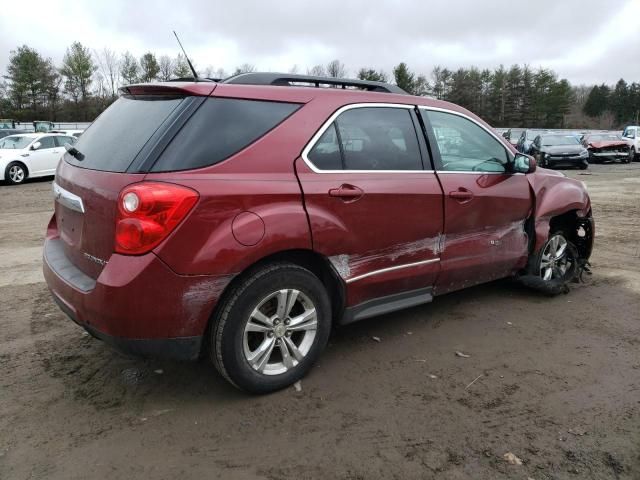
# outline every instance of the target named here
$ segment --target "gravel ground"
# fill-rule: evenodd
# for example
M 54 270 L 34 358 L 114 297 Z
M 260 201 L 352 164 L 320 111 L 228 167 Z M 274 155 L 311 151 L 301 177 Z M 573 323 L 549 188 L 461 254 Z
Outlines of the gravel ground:
M 0 479 L 174 478 L 269 479 L 291 478 L 390 479 L 640 479 L 640 163 L 628 165 L 595 165 L 588 172 L 567 171 L 589 185 L 597 224 L 597 241 L 592 261 L 594 273 L 585 284 L 576 285 L 569 294 L 549 299 L 504 280 L 437 298 L 432 304 L 348 326 L 336 332 L 319 364 L 302 383 L 302 392 L 291 389 L 260 397 L 243 395 L 225 383 L 207 363 L 185 364 L 138 359 L 122 355 L 86 335 L 57 309 L 42 280 L 40 261 L 43 234 L 52 210 L 49 179 L 15 187 L 0 187 Z M 522 465 L 512 465 L 503 458 L 509 452 L 520 458 Z

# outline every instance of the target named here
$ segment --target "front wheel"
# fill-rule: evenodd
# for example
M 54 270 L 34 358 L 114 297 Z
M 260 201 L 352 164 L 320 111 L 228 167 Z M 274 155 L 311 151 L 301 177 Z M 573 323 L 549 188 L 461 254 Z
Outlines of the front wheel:
M 535 273 L 545 282 L 552 284 L 564 285 L 569 282 L 575 277 L 577 270 L 577 252 L 575 248 L 567 239 L 566 235 L 561 231 L 557 231 L 551 234 L 549 238 L 540 251 L 535 267 Z
M 213 320 L 210 342 L 211 359 L 218 371 L 237 388 L 253 393 L 266 393 L 289 386 L 304 376 L 316 361 L 326 344 L 329 336 L 331 323 L 331 309 L 329 297 L 322 283 L 311 271 L 293 264 L 279 263 L 260 268 L 231 289 Z
M 579 168 L 582 170 L 586 170 L 589 166 L 589 163 L 586 161 L 583 162 L 579 164 Z
M 5 178 L 9 183 L 14 185 L 23 183 L 26 179 L 27 175 L 25 167 L 21 164 L 17 162 L 14 162 L 9 164 L 6 168 L 5 173 Z
M 638 160 L 637 154 L 635 149 L 633 146 L 631 149 L 630 156 L 631 157 L 629 157 L 631 161 L 635 161 Z

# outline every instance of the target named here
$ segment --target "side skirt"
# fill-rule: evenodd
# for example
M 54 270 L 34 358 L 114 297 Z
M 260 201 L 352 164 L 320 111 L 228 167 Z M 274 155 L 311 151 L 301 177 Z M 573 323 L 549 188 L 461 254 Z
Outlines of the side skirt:
M 369 300 L 360 304 L 351 307 L 347 307 L 338 325 L 346 325 L 361 320 L 419 305 L 431 302 L 433 298 L 432 292 L 432 288 L 428 287 Z

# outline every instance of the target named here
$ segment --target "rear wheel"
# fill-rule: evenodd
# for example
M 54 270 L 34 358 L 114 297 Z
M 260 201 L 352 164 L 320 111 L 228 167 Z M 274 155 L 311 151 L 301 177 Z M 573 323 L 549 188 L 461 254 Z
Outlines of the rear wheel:
M 20 184 L 24 182 L 27 176 L 26 168 L 21 163 L 17 162 L 12 162 L 6 167 L 5 172 L 5 178 L 9 184 Z
M 265 393 L 283 388 L 302 378 L 315 362 L 326 345 L 330 333 L 331 317 L 330 301 L 324 286 L 312 272 L 293 264 L 279 263 L 264 267 L 250 275 L 230 291 L 215 317 L 210 340 L 211 359 L 219 372 L 234 385 L 243 390 L 254 393 Z

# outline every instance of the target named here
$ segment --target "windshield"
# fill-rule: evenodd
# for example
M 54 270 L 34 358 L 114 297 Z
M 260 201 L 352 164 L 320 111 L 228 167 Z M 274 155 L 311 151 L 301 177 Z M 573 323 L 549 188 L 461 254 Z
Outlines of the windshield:
M 590 142 L 595 141 L 617 141 L 622 139 L 619 135 L 611 134 L 607 134 L 605 135 L 593 135 L 588 137 L 588 141 Z
M 573 145 L 579 144 L 578 139 L 574 136 L 546 136 L 542 138 L 542 145 L 547 146 Z
M 19 136 L 8 136 L 0 140 L 0 149 L 22 149 L 26 147 L 33 141 L 33 137 Z

